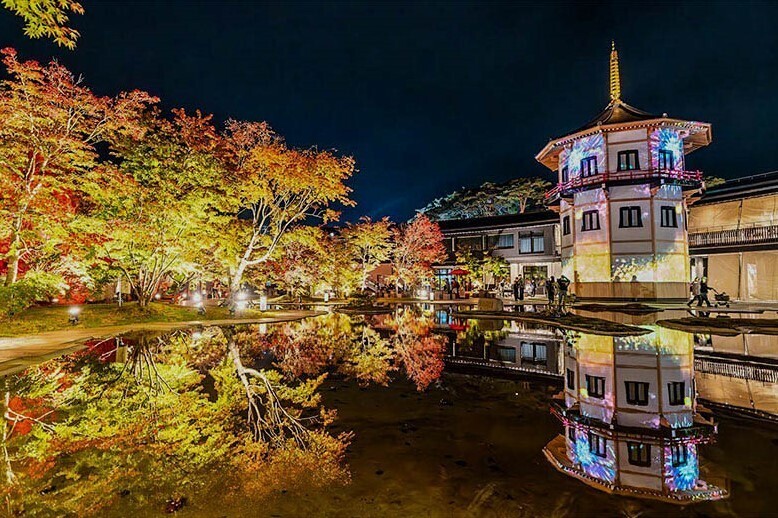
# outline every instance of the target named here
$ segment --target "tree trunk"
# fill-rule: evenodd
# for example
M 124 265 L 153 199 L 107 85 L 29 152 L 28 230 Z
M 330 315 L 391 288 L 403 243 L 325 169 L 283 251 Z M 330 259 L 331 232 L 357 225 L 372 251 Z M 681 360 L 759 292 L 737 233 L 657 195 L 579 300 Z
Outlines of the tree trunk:
M 20 258 L 18 253 L 14 253 L 7 256 L 6 261 L 7 265 L 7 269 L 5 281 L 5 286 L 9 286 L 15 283 L 18 278 L 18 274 Z

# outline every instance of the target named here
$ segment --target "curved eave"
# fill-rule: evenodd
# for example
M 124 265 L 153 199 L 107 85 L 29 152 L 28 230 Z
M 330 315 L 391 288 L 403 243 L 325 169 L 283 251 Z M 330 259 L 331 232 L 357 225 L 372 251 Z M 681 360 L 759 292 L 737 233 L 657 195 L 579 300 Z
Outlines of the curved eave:
M 551 139 L 536 156 L 536 160 L 552 170 L 558 169 L 559 154 L 565 145 L 578 139 L 599 133 L 604 133 L 629 130 L 659 126 L 669 126 L 676 127 L 686 130 L 687 134 L 683 137 L 684 141 L 684 153 L 688 154 L 702 147 L 709 145 L 712 139 L 712 127 L 710 123 L 683 120 L 664 117 L 654 119 L 624 123 L 604 124 L 577 132 L 558 139 Z

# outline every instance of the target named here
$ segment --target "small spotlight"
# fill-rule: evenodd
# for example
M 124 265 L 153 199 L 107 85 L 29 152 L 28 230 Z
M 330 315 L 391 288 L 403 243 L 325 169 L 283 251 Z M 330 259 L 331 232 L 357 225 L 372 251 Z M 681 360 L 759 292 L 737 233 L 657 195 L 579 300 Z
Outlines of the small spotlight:
M 79 323 L 80 319 L 79 317 L 81 310 L 78 306 L 73 306 L 68 309 L 69 318 L 68 320 L 70 324 L 74 324 L 74 325 Z
M 192 339 L 194 340 L 198 340 L 202 338 L 202 333 L 198 331 L 196 331 L 192 333 Z
M 161 295 L 160 293 L 156 293 L 154 296 L 155 301 L 156 300 L 160 300 L 161 299 Z

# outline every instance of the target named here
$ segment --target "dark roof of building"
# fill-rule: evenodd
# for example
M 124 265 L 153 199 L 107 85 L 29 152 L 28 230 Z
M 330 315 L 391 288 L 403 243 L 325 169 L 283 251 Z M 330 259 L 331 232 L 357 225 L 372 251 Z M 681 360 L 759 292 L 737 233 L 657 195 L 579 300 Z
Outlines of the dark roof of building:
M 773 171 L 767 173 L 728 180 L 724 183 L 707 190 L 702 197 L 696 204 L 701 204 L 714 203 L 728 201 L 745 197 L 761 196 L 778 193 L 778 171 Z
M 486 230 L 515 227 L 520 226 L 528 226 L 549 223 L 556 223 L 560 220 L 557 213 L 550 210 L 538 210 L 519 214 L 515 214 L 452 220 L 442 220 L 437 222 L 443 233 L 458 231 L 467 231 Z
M 656 115 L 643 111 L 632 106 L 619 99 L 616 99 L 608 104 L 604 110 L 599 113 L 596 117 L 583 126 L 567 134 L 574 134 L 601 125 L 627 123 L 656 119 L 661 117 Z

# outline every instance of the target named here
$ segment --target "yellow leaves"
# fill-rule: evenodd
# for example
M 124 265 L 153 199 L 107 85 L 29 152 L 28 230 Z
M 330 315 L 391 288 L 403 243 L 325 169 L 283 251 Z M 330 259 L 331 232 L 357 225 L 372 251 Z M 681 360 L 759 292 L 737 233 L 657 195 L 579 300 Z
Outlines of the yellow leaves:
M 75 46 L 80 33 L 74 29 L 67 27 L 69 20 L 68 11 L 81 16 L 85 11 L 80 3 L 73 0 L 3 0 L 2 5 L 24 19 L 25 23 L 24 31 L 27 36 L 33 39 L 44 37 L 49 37 L 58 45 L 73 50 Z

